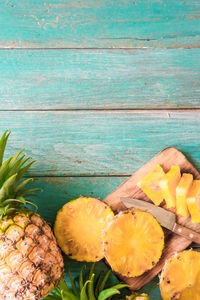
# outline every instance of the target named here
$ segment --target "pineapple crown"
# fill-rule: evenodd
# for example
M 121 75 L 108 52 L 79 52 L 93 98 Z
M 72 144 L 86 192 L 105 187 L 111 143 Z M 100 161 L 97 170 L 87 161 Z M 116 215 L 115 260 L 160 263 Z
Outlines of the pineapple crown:
M 24 149 L 21 150 L 14 155 L 3 162 L 3 158 L 8 138 L 11 132 L 7 129 L 3 134 L 0 139 L 0 221 L 4 217 L 14 214 L 18 212 L 27 212 L 27 208 L 24 206 L 28 204 L 33 205 L 37 210 L 37 205 L 33 201 L 25 199 L 25 197 L 27 198 L 35 196 L 34 192 L 39 188 L 26 189 L 25 186 L 29 183 L 35 181 L 35 179 L 31 178 L 26 179 L 22 181 L 22 178 L 25 173 L 35 161 L 30 161 L 31 159 L 30 157 L 26 157 L 26 155 L 21 155 Z
M 64 300 L 68 299 L 73 300 L 102 300 L 111 299 L 111 297 L 115 295 L 120 294 L 120 289 L 127 287 L 127 284 L 120 283 L 110 287 L 106 287 L 106 283 L 111 273 L 110 269 L 105 275 L 103 270 L 96 276 L 94 272 L 95 262 L 91 267 L 89 271 L 84 275 L 84 270 L 88 267 L 85 265 L 83 265 L 80 272 L 79 278 L 73 279 L 71 274 L 70 267 L 68 270 L 69 278 L 71 282 L 72 289 L 69 287 L 63 278 L 60 279 L 58 287 L 54 290 L 51 294 L 44 298 L 44 300 Z M 125 298 L 120 297 L 121 300 Z M 78 285 L 76 284 L 78 281 Z

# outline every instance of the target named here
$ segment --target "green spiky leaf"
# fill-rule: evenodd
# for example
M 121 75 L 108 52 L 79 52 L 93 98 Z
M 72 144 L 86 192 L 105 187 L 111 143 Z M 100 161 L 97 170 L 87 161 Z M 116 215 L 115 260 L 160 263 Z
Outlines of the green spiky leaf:
M 90 300 L 87 295 L 87 285 L 92 281 L 88 280 L 87 280 L 84 285 L 81 291 L 80 296 L 80 300 Z
M 69 267 L 68 271 L 71 283 L 73 291 L 75 295 L 79 296 L 79 294 L 78 290 L 76 286 L 75 280 L 73 280 L 70 268 Z
M 98 300 L 104 300 L 109 298 L 114 295 L 119 294 L 121 293 L 116 289 L 114 288 L 108 288 L 110 289 L 106 289 L 100 292 L 99 297 L 98 295 Z
M 8 138 L 11 132 L 8 130 L 6 130 L 3 134 L 0 140 L 0 166 L 1 166 L 3 161 L 4 153 Z
M 10 134 L 10 131 L 5 131 L 0 139 L 0 209 L 0 219 L 7 216 L 15 213 L 16 212 L 24 212 L 25 210 L 24 206 L 29 205 L 33 205 L 37 210 L 37 205 L 33 201 L 24 199 L 26 198 L 35 196 L 34 192 L 39 189 L 36 188 L 32 189 L 24 189 L 25 185 L 26 186 L 35 180 L 32 178 L 21 180 L 26 171 L 27 171 L 34 162 L 35 161 L 30 161 L 30 157 L 26 157 L 25 153 L 22 156 L 23 149 L 19 151 L 13 156 L 8 159 L 3 163 L 3 159 L 6 146 L 8 138 Z
M 95 297 L 97 298 L 99 294 L 99 289 L 101 282 L 104 272 L 103 269 L 99 274 L 97 278 L 95 290 Z
M 88 285 L 88 292 L 89 300 L 96 300 L 94 292 L 94 280 L 95 274 L 91 274 L 90 279 L 90 281 Z
M 79 281 L 79 286 L 81 291 L 82 289 L 84 284 L 83 281 L 83 272 L 85 268 L 86 270 L 86 265 L 83 265 L 80 272 Z
M 108 279 L 111 273 L 111 270 L 109 270 L 106 274 L 99 288 L 99 293 L 103 290 Z
M 123 284 L 119 283 L 120 284 L 117 284 L 111 287 L 119 290 L 127 287 L 129 286 L 127 284 Z

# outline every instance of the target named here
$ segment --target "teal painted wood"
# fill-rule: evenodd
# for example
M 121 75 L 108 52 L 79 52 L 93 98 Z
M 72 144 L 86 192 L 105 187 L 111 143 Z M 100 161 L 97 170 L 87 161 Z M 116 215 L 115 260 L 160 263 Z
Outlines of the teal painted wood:
M 0 45 L 2 48 L 9 47 L 26 47 L 35 48 L 46 47 L 78 47 L 82 48 L 93 47 L 119 47 L 123 48 L 142 47 L 156 47 L 160 48 L 165 47 L 199 47 L 200 23 L 199 14 L 200 6 L 200 2 L 196 0 L 187 1 L 181 0 L 165 1 L 149 0 L 123 1 L 117 0 L 107 1 L 109 0 L 95 1 L 89 0 L 77 1 L 53 0 L 45 2 L 38 0 L 32 0 L 28 1 L 24 0 L 2 0 L 0 4 L 0 25 L 1 29 L 0 40 Z
M 38 181 L 31 185 L 42 189 L 42 191 L 37 193 L 39 197 L 33 200 L 40 206 L 38 211 L 46 220 L 52 224 L 54 223 L 57 212 L 61 207 L 69 201 L 77 198 L 81 196 L 92 197 L 98 198 L 102 200 L 128 178 L 126 176 L 122 177 L 104 177 L 42 177 L 38 177 Z
M 191 107 L 195 108 L 200 107 L 200 91 L 199 87 L 200 77 L 200 70 L 199 66 L 200 58 L 200 51 L 197 49 L 178 49 L 130 50 L 128 51 L 118 49 L 114 50 L 18 50 L 8 50 L 0 51 L 1 70 L 0 75 L 0 109 L 10 110 L 23 109 L 27 110 L 32 109 L 94 109 L 129 108 L 133 109 L 137 108 L 186 108 Z
M 97 178 L 85 177 L 47 177 L 45 178 L 38 178 L 40 179 L 31 186 L 36 187 L 40 187 L 44 192 L 38 192 L 39 198 L 35 200 L 39 206 L 38 212 L 45 220 L 50 222 L 53 226 L 57 212 L 63 205 L 69 201 L 78 197 L 81 195 L 94 197 L 98 198 L 103 199 L 128 178 L 126 177 L 101 177 Z M 156 277 L 153 281 L 145 286 L 141 291 L 147 292 L 150 296 L 150 300 L 161 300 L 160 293 L 158 286 L 158 278 Z M 82 264 L 68 259 L 64 255 L 65 262 L 66 278 L 69 283 L 69 277 L 67 273 L 69 265 L 75 278 L 78 275 Z M 103 269 L 109 269 L 102 261 L 96 264 L 96 273 Z M 110 283 L 114 284 L 119 280 L 115 277 L 113 273 L 110 279 Z
M 90 111 L 42 112 L 38 111 L 32 112 L 0 112 L 0 128 L 1 132 L 7 128 L 11 129 L 13 133 L 8 146 L 11 153 L 15 152 L 17 149 L 25 147 L 27 153 L 38 161 L 33 167 L 31 173 L 33 176 L 44 175 L 64 176 L 85 175 L 89 176 L 96 175 L 128 175 L 134 172 L 158 152 L 164 148 L 170 146 L 175 146 L 191 158 L 195 165 L 200 168 L 200 151 L 199 153 L 200 141 L 199 137 L 200 129 L 200 110 L 194 111 Z

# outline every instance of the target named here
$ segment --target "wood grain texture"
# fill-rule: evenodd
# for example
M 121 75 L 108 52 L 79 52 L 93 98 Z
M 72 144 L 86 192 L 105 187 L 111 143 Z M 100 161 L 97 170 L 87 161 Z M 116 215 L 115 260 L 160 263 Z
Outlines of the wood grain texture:
M 0 42 L 0 48 L 11 47 L 28 47 L 32 48 L 49 47 L 66 48 L 76 47 L 80 48 L 95 47 L 100 48 L 104 47 L 114 48 L 119 47 L 123 48 L 142 47 L 171 47 L 175 48 L 182 47 L 199 47 L 200 25 L 199 12 L 200 8 L 200 4 L 198 0 L 185 1 L 183 0 L 163 1 L 151 0 L 138 0 L 134 1 L 124 0 L 114 0 L 110 1 L 106 0 L 99 1 L 85 0 L 82 1 L 74 0 L 67 1 L 63 0 L 51 0 L 47 1 L 33 0 L 28 1 L 22 0 L 2 0 L 0 4 L 0 25 L 1 29 Z
M 93 197 L 98 198 L 102 200 L 116 188 L 125 181 L 127 177 L 67 177 L 38 177 L 38 181 L 35 182 L 29 185 L 33 187 L 38 187 L 42 189 L 42 191 L 37 192 L 38 196 L 38 199 L 34 199 L 37 203 L 39 207 L 38 211 L 40 215 L 53 225 L 57 212 L 61 207 L 69 201 L 77 198 L 81 196 Z
M 127 197 L 140 199 L 145 200 L 151 202 L 151 201 L 136 184 L 151 170 L 158 164 L 162 166 L 165 172 L 169 171 L 170 167 L 173 165 L 179 165 L 182 172 L 192 173 L 195 179 L 200 179 L 200 174 L 186 158 L 181 152 L 174 148 L 167 148 L 158 154 L 134 174 L 126 181 L 113 192 L 109 195 L 103 200 L 115 211 L 119 211 L 127 209 L 121 201 L 119 197 Z M 139 289 L 145 284 L 154 278 L 162 269 L 165 263 L 165 261 L 177 252 L 181 251 L 188 247 L 192 241 L 174 233 L 169 234 L 169 230 L 168 233 L 165 237 L 165 246 L 161 258 L 154 268 L 140 276 L 133 278 L 123 278 L 124 281 L 129 284 L 130 288 L 134 290 Z M 177 218 L 177 223 L 187 227 L 200 233 L 200 223 L 192 223 L 190 218 L 186 218 L 178 215 Z M 160 204 L 162 205 L 166 210 L 166 206 L 164 204 Z M 175 212 L 174 208 L 171 209 L 171 211 Z
M 39 109 L 120 109 L 178 108 L 200 107 L 200 91 L 199 87 L 200 77 L 200 70 L 199 66 L 200 56 L 200 51 L 197 49 L 171 49 L 166 50 L 162 49 L 152 50 L 117 50 L 11 50 L 0 51 L 1 70 L 0 75 L 0 110 L 11 110 L 22 109 L 26 110 Z
M 137 170 L 160 150 L 169 146 L 174 146 L 185 153 L 190 157 L 197 167 L 199 167 L 200 155 L 199 149 L 200 145 L 199 133 L 200 127 L 200 110 L 194 111 L 139 111 L 135 112 L 131 111 L 96 111 L 36 112 L 0 112 L 0 131 L 2 132 L 7 128 L 11 129 L 13 132 L 8 144 L 8 148 L 12 154 L 21 148 L 25 148 L 27 153 L 37 160 L 30 173 L 35 176 L 42 175 L 74 176 L 75 175 L 126 175 L 131 174 Z

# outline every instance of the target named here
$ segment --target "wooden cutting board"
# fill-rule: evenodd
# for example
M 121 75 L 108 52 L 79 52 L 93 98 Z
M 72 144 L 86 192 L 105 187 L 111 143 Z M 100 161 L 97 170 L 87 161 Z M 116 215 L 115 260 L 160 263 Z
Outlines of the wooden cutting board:
M 126 181 L 122 184 L 114 191 L 109 195 L 104 200 L 116 213 L 126 209 L 122 202 L 120 201 L 120 197 L 129 197 L 136 198 L 144 200 L 151 202 L 151 200 L 145 195 L 141 189 L 137 187 L 138 181 L 142 179 L 144 175 L 154 168 L 155 165 L 159 163 L 163 168 L 165 172 L 169 170 L 172 165 L 179 165 L 182 172 L 192 173 L 195 179 L 200 179 L 200 174 L 195 168 L 180 151 L 175 148 L 171 147 L 165 149 L 159 153 L 146 164 L 135 173 Z M 164 265 L 165 261 L 175 253 L 183 250 L 189 246 L 191 242 L 188 240 L 169 231 L 165 229 L 165 246 L 160 260 L 154 268 L 140 276 L 135 278 L 117 276 L 122 280 L 128 284 L 131 290 L 137 290 L 153 279 L 161 270 Z M 191 218 L 186 219 L 185 217 L 177 216 L 177 222 L 182 225 L 184 225 L 196 231 L 200 232 L 200 224 L 193 224 L 190 219 Z M 164 209 L 166 207 L 163 205 Z

